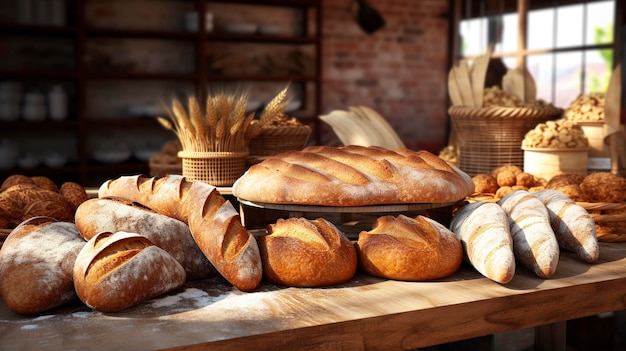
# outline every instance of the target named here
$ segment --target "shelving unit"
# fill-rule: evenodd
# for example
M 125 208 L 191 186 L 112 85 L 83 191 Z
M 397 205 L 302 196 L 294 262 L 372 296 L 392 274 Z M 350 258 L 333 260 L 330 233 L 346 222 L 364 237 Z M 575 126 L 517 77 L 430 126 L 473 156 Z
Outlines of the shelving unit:
M 148 163 L 133 157 L 122 163 L 103 164 L 93 160 L 92 150 L 101 140 L 122 139 L 134 140 L 136 136 L 151 137 L 159 142 L 175 136 L 161 128 L 152 116 L 133 116 L 123 108 L 132 92 L 153 93 L 154 97 L 150 102 L 157 104 L 163 102 L 165 96 L 184 93 L 203 97 L 217 87 L 244 87 L 260 85 L 262 89 L 273 84 L 290 84 L 300 96 L 302 107 L 290 115 L 311 126 L 315 132 L 312 142 L 318 142 L 318 118 L 321 100 L 321 1 L 305 0 L 255 0 L 239 1 L 181 0 L 145 1 L 141 5 L 146 12 L 157 11 L 159 6 L 187 9 L 201 13 L 212 11 L 217 24 L 221 15 L 213 6 L 237 6 L 253 14 L 253 8 L 275 7 L 294 12 L 299 18 L 297 34 L 282 35 L 238 34 L 222 32 L 218 26 L 211 32 L 200 30 L 192 32 L 185 30 L 182 24 L 177 28 L 128 28 L 121 26 L 109 27 L 93 22 L 93 12 L 109 6 L 113 17 L 116 1 L 104 2 L 96 0 L 66 0 L 67 25 L 61 26 L 26 24 L 3 20 L 0 24 L 0 38 L 15 41 L 61 41 L 68 54 L 62 61 L 64 67 L 49 67 L 33 62 L 19 62 L 23 52 L 2 53 L 6 55 L 14 54 L 12 67 L 0 64 L 0 82 L 18 82 L 25 86 L 38 87 L 44 91 L 54 83 L 61 83 L 69 94 L 69 118 L 63 121 L 0 121 L 0 139 L 12 139 L 22 146 L 22 151 L 42 154 L 55 148 L 49 141 L 58 136 L 58 143 L 73 148 L 67 164 L 60 168 L 39 167 L 28 169 L 18 167 L 0 170 L 0 181 L 12 174 L 46 175 L 60 182 L 70 180 L 89 186 L 96 186 L 106 179 L 124 174 L 149 173 Z M 313 52 L 310 64 L 313 69 L 307 72 L 283 72 L 219 71 L 210 66 L 209 59 L 214 52 L 223 53 L 223 46 L 236 45 L 255 50 L 273 50 L 273 45 L 289 48 L 306 47 Z M 162 56 L 173 55 L 189 64 L 159 70 L 150 65 L 152 61 L 129 64 L 130 60 L 111 63 L 114 55 L 97 55 L 106 50 L 116 50 L 116 45 L 121 48 L 114 54 L 122 56 L 159 57 L 158 50 L 162 50 Z M 46 63 L 45 48 L 33 56 Z M 198 28 L 205 28 L 205 16 L 198 16 Z M 184 12 L 170 14 L 182 20 Z M 278 90 L 267 92 L 266 97 L 272 97 Z M 149 48 L 142 52 L 141 44 Z

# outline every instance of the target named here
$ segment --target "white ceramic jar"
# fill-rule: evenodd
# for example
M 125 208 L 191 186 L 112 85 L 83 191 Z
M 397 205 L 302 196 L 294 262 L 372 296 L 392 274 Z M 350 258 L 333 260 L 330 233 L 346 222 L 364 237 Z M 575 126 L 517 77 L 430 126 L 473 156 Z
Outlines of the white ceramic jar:
M 22 109 L 22 116 L 24 120 L 29 121 L 40 121 L 45 120 L 46 116 L 46 112 L 45 95 L 42 93 L 33 91 L 25 94 Z
M 48 111 L 50 119 L 55 120 L 63 120 L 67 119 L 68 115 L 68 103 L 67 94 L 61 85 L 56 84 L 52 88 L 48 94 L 48 105 L 49 111 Z

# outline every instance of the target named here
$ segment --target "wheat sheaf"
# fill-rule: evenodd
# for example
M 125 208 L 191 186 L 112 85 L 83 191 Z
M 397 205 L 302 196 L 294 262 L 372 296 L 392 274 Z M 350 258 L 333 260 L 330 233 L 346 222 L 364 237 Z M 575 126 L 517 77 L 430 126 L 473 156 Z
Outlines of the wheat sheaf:
M 174 132 L 180 141 L 184 151 L 197 152 L 247 152 L 250 140 L 258 134 L 265 125 L 269 125 L 274 120 L 283 116 L 287 103 L 287 87 L 285 87 L 265 107 L 257 121 L 254 112 L 247 113 L 248 93 L 233 94 L 221 93 L 208 96 L 205 104 L 201 105 L 199 100 L 192 96 L 188 97 L 186 108 L 178 98 L 173 98 L 169 110 L 169 118 L 163 117 L 157 117 L 158 122 L 166 129 Z

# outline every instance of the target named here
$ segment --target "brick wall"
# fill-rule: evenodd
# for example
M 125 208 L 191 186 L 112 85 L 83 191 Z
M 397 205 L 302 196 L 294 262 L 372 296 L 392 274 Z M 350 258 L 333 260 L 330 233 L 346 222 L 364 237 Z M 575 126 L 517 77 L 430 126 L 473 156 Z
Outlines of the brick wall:
M 369 36 L 358 27 L 350 10 L 351 0 L 323 0 L 323 93 L 322 114 L 338 109 L 347 110 L 349 106 L 363 105 L 371 107 L 385 117 L 409 148 L 438 152 L 446 143 L 446 94 L 448 31 L 448 0 L 369 0 L 370 4 L 382 14 L 386 21 L 386 27 Z M 334 134 L 328 126 L 324 124 L 323 143 L 333 143 Z

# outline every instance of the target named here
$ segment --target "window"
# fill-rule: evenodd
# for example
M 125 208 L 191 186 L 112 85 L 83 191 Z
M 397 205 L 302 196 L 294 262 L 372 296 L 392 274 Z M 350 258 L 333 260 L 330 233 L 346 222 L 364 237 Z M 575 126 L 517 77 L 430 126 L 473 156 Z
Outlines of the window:
M 525 65 L 536 80 L 538 98 L 551 102 L 557 106 L 565 108 L 579 95 L 594 92 L 606 92 L 613 66 L 616 0 L 587 1 L 539 0 L 512 0 L 456 0 L 455 7 L 459 19 L 458 28 L 457 48 L 453 48 L 453 57 L 469 59 L 486 52 L 489 45 L 493 45 L 493 57 L 501 59 L 507 68 L 513 68 Z M 518 28 L 525 28 L 522 34 Z

